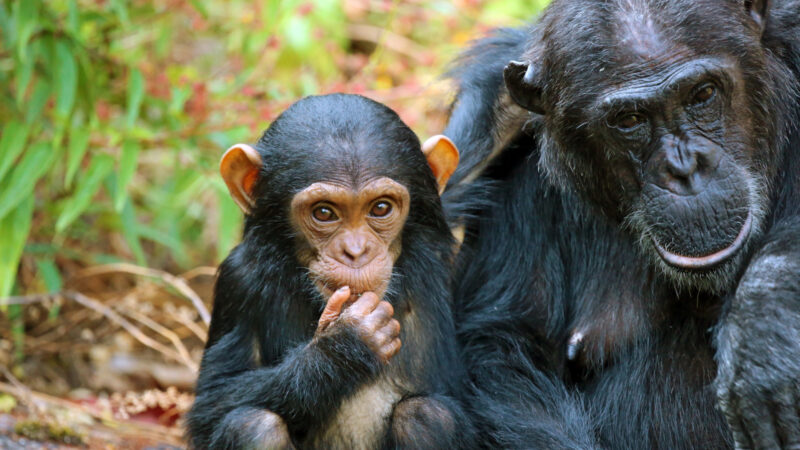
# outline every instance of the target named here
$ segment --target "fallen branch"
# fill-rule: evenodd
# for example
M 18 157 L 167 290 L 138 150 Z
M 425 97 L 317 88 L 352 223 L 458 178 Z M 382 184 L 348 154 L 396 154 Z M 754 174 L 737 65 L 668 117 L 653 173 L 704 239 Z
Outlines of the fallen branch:
M 83 270 L 77 273 L 76 278 L 93 276 L 110 273 L 125 273 L 161 279 L 166 283 L 172 286 L 185 297 L 190 300 L 205 324 L 209 326 L 210 320 L 210 315 L 207 309 L 197 293 L 191 289 L 184 279 L 163 271 L 134 265 L 126 263 L 115 263 L 91 267 Z
M 0 370 L 6 379 L 12 383 L 14 389 L 16 389 L 17 394 L 14 396 L 22 400 L 31 407 L 31 411 L 33 415 L 38 417 L 43 411 L 38 405 L 34 404 L 32 391 L 15 377 L 6 367 L 0 367 Z
M 34 409 L 42 409 L 46 411 L 51 411 L 53 406 L 81 411 L 101 423 L 106 428 L 112 428 L 116 433 L 122 432 L 132 436 L 149 438 L 178 446 L 183 444 L 181 428 L 167 427 L 162 425 L 138 423 L 131 421 L 125 421 L 113 420 L 110 416 L 109 411 L 97 411 L 96 408 L 34 391 L 27 388 L 22 389 L 10 384 L 0 382 L 0 391 L 24 400 L 28 406 Z
M 120 312 L 141 323 L 170 341 L 173 345 L 180 356 L 183 364 L 190 368 L 195 372 L 197 371 L 197 365 L 191 358 L 188 351 L 180 339 L 175 333 L 144 315 L 132 309 L 119 306 L 116 308 L 122 311 Z
M 210 266 L 199 266 L 180 274 L 180 278 L 187 280 L 190 280 L 202 276 L 215 277 L 217 272 L 217 268 Z
M 193 370 L 197 372 L 197 365 L 191 360 L 185 361 L 178 352 L 156 341 L 145 334 L 137 327 L 109 307 L 98 301 L 77 292 L 67 291 L 64 296 L 100 313 L 110 320 L 123 328 L 142 344 L 155 350 L 175 361 L 181 362 L 185 364 Z
M 55 297 L 51 294 L 34 294 L 32 295 L 20 296 L 16 296 L 8 297 L 0 299 L 0 305 L 24 305 L 44 302 Z

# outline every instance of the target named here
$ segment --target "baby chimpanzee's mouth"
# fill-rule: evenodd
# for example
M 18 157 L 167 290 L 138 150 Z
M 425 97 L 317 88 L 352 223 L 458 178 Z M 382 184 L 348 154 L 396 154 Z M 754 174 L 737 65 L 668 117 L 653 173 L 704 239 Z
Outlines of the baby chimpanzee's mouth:
M 353 297 L 359 297 L 366 292 L 373 292 L 382 298 L 387 287 L 386 284 L 378 283 L 360 283 L 354 280 L 342 281 L 328 281 L 317 279 L 314 283 L 323 298 L 329 298 L 339 287 L 348 286 L 350 289 Z
M 736 254 L 743 246 L 747 239 L 750 233 L 752 225 L 752 213 L 748 212 L 747 217 L 738 234 L 731 244 L 721 250 L 702 256 L 685 256 L 674 253 L 667 250 L 653 238 L 652 241 L 661 258 L 668 264 L 676 268 L 695 270 L 710 269 L 726 261 Z

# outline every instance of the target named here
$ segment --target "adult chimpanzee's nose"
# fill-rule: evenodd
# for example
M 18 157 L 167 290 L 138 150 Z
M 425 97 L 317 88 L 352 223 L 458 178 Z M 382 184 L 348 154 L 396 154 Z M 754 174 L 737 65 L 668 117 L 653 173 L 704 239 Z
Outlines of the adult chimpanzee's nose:
M 359 268 L 369 263 L 372 258 L 371 246 L 369 238 L 364 233 L 354 232 L 350 232 L 342 236 L 340 251 L 341 262 L 353 268 Z
M 691 195 L 696 194 L 703 190 L 709 178 L 713 176 L 713 172 L 717 167 L 719 160 L 719 149 L 710 143 L 700 142 L 694 142 L 689 139 L 679 139 L 674 136 L 667 136 L 661 139 L 663 160 L 659 168 L 658 185 L 678 195 Z
M 677 151 L 667 152 L 666 159 L 666 168 L 670 175 L 679 179 L 689 179 L 694 174 L 697 169 L 698 163 L 697 153 L 691 150 L 685 151 Z

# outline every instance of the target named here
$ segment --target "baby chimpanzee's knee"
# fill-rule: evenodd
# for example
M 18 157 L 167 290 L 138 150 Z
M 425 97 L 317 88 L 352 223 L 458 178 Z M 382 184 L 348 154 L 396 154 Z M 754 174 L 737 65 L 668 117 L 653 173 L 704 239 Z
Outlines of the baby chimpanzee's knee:
M 406 448 L 454 448 L 452 440 L 456 427 L 454 414 L 444 401 L 431 397 L 421 396 L 404 399 L 396 405 L 392 417 L 392 436 L 397 447 Z
M 280 416 L 268 410 L 246 407 L 238 408 L 227 415 L 218 429 L 226 431 L 219 436 L 225 442 L 215 442 L 222 447 L 229 448 L 258 449 L 268 449 L 283 450 L 294 449 L 286 424 Z

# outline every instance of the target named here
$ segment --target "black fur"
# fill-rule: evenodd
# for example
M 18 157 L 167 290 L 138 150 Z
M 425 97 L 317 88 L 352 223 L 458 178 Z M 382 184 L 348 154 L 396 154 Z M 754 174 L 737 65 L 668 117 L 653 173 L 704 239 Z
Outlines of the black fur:
M 458 331 L 472 384 L 472 407 L 489 448 L 733 448 L 794 448 L 800 444 L 800 125 L 797 85 L 800 78 L 800 0 L 772 1 L 765 17 L 747 14 L 746 3 L 760 8 L 764 1 L 555 0 L 529 33 L 502 31 L 475 46 L 452 73 L 461 87 L 446 134 L 453 139 L 466 161 L 452 178 L 453 196 L 445 195 L 454 224 L 467 224 L 456 289 Z M 630 218 L 641 186 L 615 174 L 626 164 L 634 165 L 641 155 L 617 153 L 611 138 L 600 137 L 584 115 L 594 100 L 608 89 L 633 80 L 622 72 L 629 61 L 619 60 L 621 19 L 638 38 L 659 37 L 654 49 L 689 48 L 684 54 L 731 57 L 742 71 L 749 105 L 725 123 L 748 116 L 761 125 L 741 142 L 758 142 L 751 156 L 736 154 L 736 160 L 764 190 L 754 204 L 762 213 L 760 227 L 740 254 L 719 269 L 694 273 L 666 268 L 650 253 Z M 509 107 L 509 93 L 503 84 L 501 68 L 513 60 L 537 64 L 536 80 L 544 116 Z M 636 28 L 650 17 L 659 35 Z M 742 143 L 731 139 L 723 146 L 726 152 Z
M 257 205 L 246 219 L 243 241 L 220 266 L 209 337 L 198 380 L 196 401 L 187 418 L 189 440 L 194 448 L 255 448 L 276 443 L 265 439 L 274 421 L 263 414 L 276 413 L 285 423 L 294 446 L 301 448 L 460 448 L 472 446 L 469 422 L 451 394 L 461 392 L 462 370 L 456 355 L 449 289 L 454 245 L 442 211 L 435 181 L 413 132 L 388 108 L 360 96 L 330 95 L 303 99 L 292 106 L 273 123 L 256 145 L 264 163 L 255 186 Z M 365 171 L 376 176 L 387 176 L 407 187 L 411 198 L 409 214 L 402 232 L 402 252 L 395 264 L 387 296 L 401 325 L 402 350 L 383 366 L 365 344 L 348 329 L 310 343 L 325 302 L 297 260 L 295 242 L 297 237 L 289 218 L 289 204 L 294 194 L 316 181 L 358 176 Z M 342 404 L 364 387 L 380 382 L 398 396 L 396 415 L 362 407 L 358 413 L 377 418 L 379 440 L 371 441 L 367 432 L 355 442 L 324 436 L 333 426 L 357 426 L 359 419 L 347 417 L 344 425 L 332 423 Z M 419 395 L 432 400 L 420 406 Z

